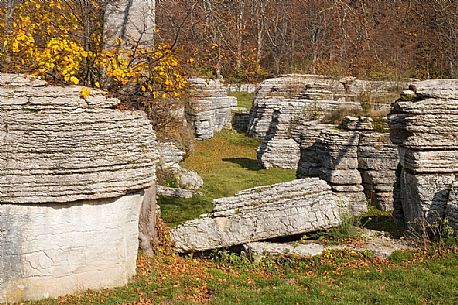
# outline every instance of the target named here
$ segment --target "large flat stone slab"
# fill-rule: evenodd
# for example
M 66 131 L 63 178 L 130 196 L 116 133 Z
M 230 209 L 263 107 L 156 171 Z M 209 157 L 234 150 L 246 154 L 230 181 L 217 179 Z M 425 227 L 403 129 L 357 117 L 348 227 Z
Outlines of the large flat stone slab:
M 327 182 L 314 178 L 295 180 L 290 182 L 255 188 L 243 191 L 231 197 L 214 200 L 214 208 L 211 213 L 202 215 L 197 219 L 186 222 L 172 230 L 171 234 L 179 252 L 203 251 L 218 248 L 278 237 L 287 236 L 334 227 L 340 223 L 339 209 L 330 187 Z

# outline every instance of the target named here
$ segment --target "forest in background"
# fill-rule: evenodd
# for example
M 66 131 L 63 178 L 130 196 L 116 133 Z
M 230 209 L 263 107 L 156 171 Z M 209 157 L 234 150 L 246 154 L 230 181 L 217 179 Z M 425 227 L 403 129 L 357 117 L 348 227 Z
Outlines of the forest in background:
M 366 79 L 435 78 L 458 78 L 458 1 L 454 0 L 196 0 L 148 0 L 153 17 L 156 21 L 156 30 L 148 49 L 128 48 L 104 50 L 103 26 L 105 6 L 110 2 L 130 2 L 126 0 L 0 0 L 0 71 L 6 72 L 30 73 L 43 76 L 52 82 L 77 83 L 113 90 L 134 83 L 139 93 L 147 92 L 155 99 L 163 95 L 172 96 L 184 87 L 182 76 L 216 76 L 222 74 L 229 82 L 256 82 L 271 76 L 288 73 L 313 73 L 338 77 L 348 75 Z M 126 45 L 119 41 L 121 48 Z
M 458 1 L 450 0 L 268 0 L 158 0 L 156 5 L 157 41 L 164 42 L 172 46 L 186 58 L 189 70 L 196 74 L 214 74 L 218 71 L 231 81 L 256 81 L 269 76 L 287 73 L 314 73 L 334 76 L 351 75 L 367 79 L 426 78 L 458 78 Z

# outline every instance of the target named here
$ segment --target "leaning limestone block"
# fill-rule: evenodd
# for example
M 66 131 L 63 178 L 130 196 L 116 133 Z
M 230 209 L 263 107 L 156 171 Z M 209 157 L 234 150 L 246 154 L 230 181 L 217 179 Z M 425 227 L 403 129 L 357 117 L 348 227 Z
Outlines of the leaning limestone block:
M 199 218 L 185 223 L 172 230 L 172 238 L 175 242 L 178 251 L 183 252 L 200 251 L 243 244 L 249 242 L 284 236 L 288 236 L 316 230 L 329 228 L 338 225 L 340 221 L 338 208 L 330 187 L 324 181 L 313 178 L 309 178 L 268 186 L 255 188 L 243 191 L 231 197 L 214 200 L 214 210 L 209 214 L 204 214 Z

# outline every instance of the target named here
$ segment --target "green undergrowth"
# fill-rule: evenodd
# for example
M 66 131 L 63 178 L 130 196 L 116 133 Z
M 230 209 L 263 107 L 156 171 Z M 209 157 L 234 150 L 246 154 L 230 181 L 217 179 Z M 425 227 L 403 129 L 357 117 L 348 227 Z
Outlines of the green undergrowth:
M 158 256 L 150 259 L 140 254 L 137 264 L 138 273 L 127 286 L 108 290 L 90 291 L 60 298 L 56 300 L 47 300 L 27 304 L 42 305 L 73 304 L 133 304 L 139 305 L 152 304 L 258 304 L 334 304 L 351 305 L 378 304 L 382 305 L 413 304 L 436 304 L 453 305 L 457 304 L 458 278 L 458 253 L 456 248 L 451 248 L 441 254 L 431 250 L 427 252 L 396 252 L 387 260 L 364 255 L 353 251 L 326 251 L 320 256 L 309 258 L 300 258 L 289 256 L 265 258 L 257 263 L 252 263 L 244 259 L 237 259 L 231 254 L 220 254 L 211 259 L 184 258 L 177 256 Z
M 164 221 L 170 226 L 174 226 L 187 220 L 195 218 L 201 214 L 211 211 L 213 199 L 231 196 L 242 190 L 258 186 L 267 185 L 294 180 L 296 171 L 285 169 L 263 169 L 258 165 L 256 157 L 256 150 L 260 144 L 260 140 L 229 130 L 224 130 L 209 140 L 198 142 L 194 145 L 193 149 L 184 162 L 183 166 L 199 173 L 204 181 L 204 186 L 199 190 L 199 194 L 190 199 L 172 198 L 160 198 L 159 203 Z
M 233 96 L 237 98 L 237 106 L 240 107 L 244 107 L 250 110 L 252 106 L 254 98 L 254 93 L 240 92 L 233 92 L 229 94 L 229 96 Z

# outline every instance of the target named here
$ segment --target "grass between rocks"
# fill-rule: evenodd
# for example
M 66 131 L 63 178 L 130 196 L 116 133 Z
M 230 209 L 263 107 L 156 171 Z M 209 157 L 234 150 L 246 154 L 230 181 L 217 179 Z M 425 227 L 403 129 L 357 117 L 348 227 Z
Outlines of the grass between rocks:
M 161 255 L 151 259 L 140 254 L 138 260 L 138 274 L 127 286 L 108 290 L 90 291 L 57 299 L 31 303 L 37 305 L 78 304 L 224 304 L 343 304 L 347 305 L 378 304 L 394 305 L 399 304 L 433 304 L 456 305 L 458 300 L 458 248 L 451 248 L 444 252 L 397 252 L 389 259 L 380 259 L 349 251 L 328 251 L 319 256 L 311 258 L 299 258 L 289 257 L 267 258 L 254 265 L 244 259 L 231 259 L 233 255 L 215 256 L 213 260 Z
M 160 198 L 159 203 L 164 221 L 170 226 L 174 226 L 187 220 L 195 218 L 201 214 L 212 210 L 212 199 L 231 196 L 242 190 L 257 186 L 273 184 L 293 180 L 295 176 L 295 171 L 286 169 L 261 169 L 257 163 L 256 156 L 256 150 L 260 143 L 259 139 L 254 139 L 230 130 L 225 130 L 209 140 L 196 143 L 191 154 L 186 159 L 183 165 L 187 168 L 198 172 L 204 180 L 204 185 L 199 194 L 190 199 Z
M 163 304 L 171 305 L 178 304 L 329 304 L 355 305 L 372 304 L 389 305 L 406 304 L 433 304 L 458 305 L 458 247 L 412 252 L 396 252 L 388 259 L 379 259 L 367 253 L 362 254 L 352 251 L 325 251 L 322 255 L 309 258 L 302 258 L 289 256 L 264 258 L 255 264 L 242 256 L 224 251 L 214 251 L 208 259 L 178 256 L 168 250 L 161 251 L 155 258 L 149 258 L 140 253 L 137 260 L 137 274 L 125 287 L 95 291 L 87 291 L 53 300 L 23 303 L 37 305 L 100 304 L 123 304 L 140 305 Z M 260 170 L 255 163 L 255 150 L 259 142 L 230 131 L 225 131 L 211 140 L 198 143 L 193 152 L 185 162 L 185 166 L 199 172 L 206 183 L 201 195 L 190 201 L 161 202 L 164 218 L 171 224 L 193 218 L 202 212 L 211 209 L 211 198 L 231 195 L 240 190 L 257 185 L 273 183 L 293 179 L 295 171 L 273 170 Z M 365 227 L 390 231 L 397 233 L 396 228 L 386 212 L 371 211 L 360 220 Z M 346 228 L 334 233 L 337 239 Z
M 237 98 L 238 104 L 237 106 L 240 107 L 244 107 L 250 110 L 252 106 L 255 94 L 254 93 L 240 92 L 232 92 L 234 93 L 230 93 L 229 96 L 233 96 Z

